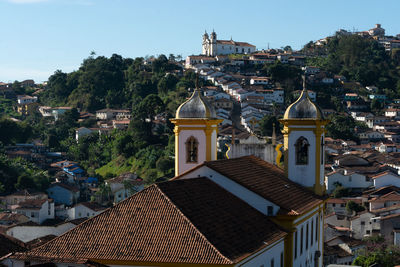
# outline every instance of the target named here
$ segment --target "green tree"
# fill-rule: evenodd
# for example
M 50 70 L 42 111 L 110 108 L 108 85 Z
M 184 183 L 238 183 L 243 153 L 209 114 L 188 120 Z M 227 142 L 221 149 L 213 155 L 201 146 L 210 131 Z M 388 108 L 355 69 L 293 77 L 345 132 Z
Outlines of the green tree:
M 275 127 L 275 133 L 277 136 L 281 134 L 280 128 L 280 124 L 276 117 L 277 116 L 267 115 L 261 119 L 259 123 L 260 125 L 260 129 L 261 135 L 266 136 L 272 136 L 273 130 L 274 125 Z
M 358 204 L 353 201 L 348 201 L 346 204 L 346 211 L 350 212 L 349 213 L 354 211 L 355 212 L 360 212 L 365 210 L 366 209 L 362 206 Z

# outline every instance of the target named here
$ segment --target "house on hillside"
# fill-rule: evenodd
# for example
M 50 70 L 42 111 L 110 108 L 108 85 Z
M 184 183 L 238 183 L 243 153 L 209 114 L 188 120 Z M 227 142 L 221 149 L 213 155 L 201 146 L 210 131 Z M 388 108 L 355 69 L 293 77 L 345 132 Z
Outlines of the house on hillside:
M 114 204 L 115 203 L 117 203 L 127 198 L 135 193 L 140 191 L 144 189 L 144 183 L 143 179 L 139 177 L 134 173 L 125 173 L 113 178 L 105 181 L 106 185 L 110 186 L 112 196 Z
M 54 199 L 55 203 L 58 204 L 64 204 L 68 206 L 70 206 L 77 202 L 77 201 L 80 196 L 80 189 L 74 186 L 62 183 L 53 183 L 53 185 L 52 183 L 47 191 L 49 195 L 50 198 Z
M 17 207 L 15 209 L 16 213 L 18 213 L 27 216 L 31 221 L 36 223 L 39 224 L 43 223 L 45 220 L 50 219 L 54 219 L 55 214 L 54 211 L 54 202 L 50 199 L 39 199 L 37 200 L 29 200 L 19 203 Z

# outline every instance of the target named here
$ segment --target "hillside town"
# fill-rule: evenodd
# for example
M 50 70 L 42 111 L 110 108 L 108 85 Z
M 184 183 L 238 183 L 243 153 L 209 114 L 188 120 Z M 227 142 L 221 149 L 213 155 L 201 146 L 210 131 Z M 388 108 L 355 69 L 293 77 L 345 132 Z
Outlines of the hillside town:
M 161 111 L 152 106 L 147 114 L 139 109 L 140 103 L 105 105 L 98 109 L 88 108 L 80 103 L 62 106 L 48 100 L 50 91 L 56 89 L 54 81 L 37 84 L 32 80 L 11 83 L 0 82 L 1 112 L 8 122 L 23 125 L 36 121 L 44 121 L 44 129 L 68 122 L 74 126 L 64 132 L 68 139 L 62 140 L 59 132 L 40 138 L 28 138 L 26 143 L 1 141 L 1 150 L 6 160 L 21 161 L 46 175 L 48 182 L 38 186 L 40 179 L 31 181 L 20 174 L 12 191 L 0 190 L 0 263 L 6 266 L 43 266 L 52 262 L 56 266 L 141 266 L 161 263 L 224 266 L 306 266 L 351 265 L 370 248 L 372 240 L 381 240 L 387 247 L 400 245 L 400 100 L 397 93 L 389 94 L 377 84 L 362 84 L 341 72 L 335 73 L 321 66 L 310 65 L 319 57 L 326 58 L 326 45 L 333 39 L 352 35 L 372 43 L 389 55 L 400 49 L 400 36 L 387 36 L 381 25 L 377 24 L 369 30 L 352 32 L 340 29 L 335 34 L 308 44 L 297 52 L 286 46 L 278 49 L 260 49 L 248 42 L 218 39 L 215 31 L 202 34 L 201 53 L 181 59 L 174 57 L 165 58 L 160 79 L 174 79 L 176 86 L 190 76 L 190 82 L 179 95 L 185 100 Z M 145 127 L 149 135 L 161 136 L 157 149 L 165 151 L 170 147 L 175 150 L 162 161 L 153 154 L 144 154 L 147 145 L 131 148 L 123 142 L 126 132 Z M 111 143 L 120 135 L 121 145 L 110 152 L 112 160 L 94 168 L 82 151 L 61 151 L 56 148 L 92 146 L 91 137 L 96 142 Z M 137 66 L 138 76 L 150 77 L 160 62 L 159 58 L 147 57 Z M 162 169 L 149 174 L 137 166 L 140 159 L 154 161 L 152 169 Z M 213 221 L 215 229 L 209 229 L 210 216 L 222 217 Z M 257 234 L 247 235 L 249 228 L 262 229 Z M 137 160 L 130 164 L 113 162 L 131 159 Z M 176 250 L 174 255 L 166 253 L 165 246 Z M 8 126 L 4 124 L 0 135 L 7 135 Z M 284 192 L 294 199 L 283 199 L 279 192 Z M 240 247 L 235 235 L 240 236 L 244 244 Z M 165 231 L 153 225 L 165 223 Z M 0 169 L 0 175 L 6 177 L 6 168 Z M 344 125 L 350 127 L 347 131 L 340 129 Z M 110 246 L 109 251 L 103 247 L 107 242 Z

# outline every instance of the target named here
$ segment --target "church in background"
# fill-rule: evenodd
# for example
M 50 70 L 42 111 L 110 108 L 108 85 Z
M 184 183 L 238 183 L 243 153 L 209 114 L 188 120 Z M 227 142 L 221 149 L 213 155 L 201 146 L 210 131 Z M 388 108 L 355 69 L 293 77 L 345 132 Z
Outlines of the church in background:
M 232 40 L 217 40 L 217 35 L 214 30 L 209 36 L 206 31 L 203 36 L 202 49 L 202 54 L 208 56 L 224 55 L 235 54 L 250 54 L 256 51 L 256 46 L 253 45 L 246 42 L 237 42 Z

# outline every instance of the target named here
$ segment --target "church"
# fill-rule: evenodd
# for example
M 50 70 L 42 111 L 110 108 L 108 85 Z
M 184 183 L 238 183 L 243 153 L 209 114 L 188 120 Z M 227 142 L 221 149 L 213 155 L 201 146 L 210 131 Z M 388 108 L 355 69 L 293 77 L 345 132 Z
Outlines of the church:
M 310 100 L 305 86 L 300 97 L 288 107 L 281 122 L 284 126 L 284 169 L 253 156 L 230 159 L 217 160 L 217 126 L 219 122 L 212 107 L 197 88 L 191 97 L 177 109 L 175 118 L 171 120 L 175 125 L 175 160 L 176 176 L 170 181 L 154 184 L 45 244 L 27 252 L 13 254 L 4 262 L 9 266 L 32 266 L 36 264 L 51 263 L 58 266 L 222 266 L 289 267 L 323 266 L 323 212 L 326 199 L 323 175 L 325 125 L 329 122 L 323 118 L 320 108 Z
M 232 40 L 217 40 L 217 35 L 214 30 L 209 36 L 206 31 L 203 36 L 202 49 L 202 54 L 208 56 L 226 55 L 233 54 L 250 54 L 255 52 L 256 48 L 255 46 L 246 42 L 237 42 Z

